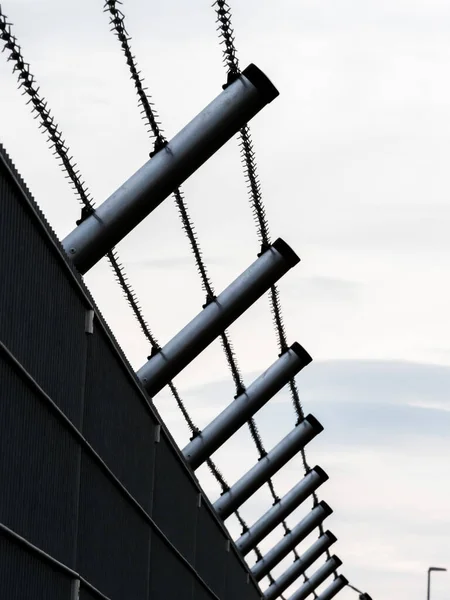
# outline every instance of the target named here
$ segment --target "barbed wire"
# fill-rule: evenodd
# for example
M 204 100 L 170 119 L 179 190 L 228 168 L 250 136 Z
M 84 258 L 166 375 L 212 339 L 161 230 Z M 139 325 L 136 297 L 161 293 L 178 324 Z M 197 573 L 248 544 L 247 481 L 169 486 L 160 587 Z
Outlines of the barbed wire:
M 125 27 L 125 15 L 118 5 L 124 5 L 118 0 L 106 0 L 104 10 L 110 14 L 110 23 L 113 31 L 119 40 L 137 90 L 144 90 L 142 78 L 140 83 L 136 83 L 136 78 L 140 79 L 139 73 L 135 57 L 132 53 L 130 45 L 131 38 Z M 180 215 L 183 228 L 187 234 L 198 270 L 202 280 L 202 284 L 207 293 L 207 301 L 214 299 L 215 295 L 199 243 L 181 191 L 177 189 L 174 193 L 175 201 Z M 241 394 L 245 389 L 235 354 L 229 336 L 225 332 L 222 336 L 222 343 L 229 367 L 232 374 L 236 389 L 236 395 Z M 138 104 L 143 108 L 142 113 L 143 117 L 147 122 L 155 138 L 158 139 L 157 134 L 152 128 L 153 113 L 153 105 L 148 94 L 138 93 Z M 250 419 L 248 423 L 250 433 L 261 458 L 267 455 L 254 419 Z M 278 501 L 272 481 L 268 481 L 269 487 L 274 501 Z M 162 136 L 160 127 L 158 133 Z
M 153 125 L 156 121 L 154 105 L 149 95 L 144 90 L 144 80 L 140 74 L 135 57 L 132 52 L 130 44 L 131 38 L 125 26 L 125 16 L 123 11 L 117 7 L 124 4 L 119 0 L 105 0 L 104 11 L 109 13 L 111 29 L 118 38 L 138 94 L 138 104 L 141 108 L 141 114 L 156 141 L 154 152 L 162 147 L 166 142 L 159 122 L 157 131 Z M 214 290 L 210 279 L 197 236 L 184 199 L 181 191 L 178 187 L 173 194 L 183 228 L 187 235 L 203 287 L 207 294 L 207 303 L 215 298 Z M 245 388 L 235 354 L 228 335 L 225 331 L 221 337 L 222 346 L 235 384 L 236 397 L 244 392 Z M 261 458 L 268 455 L 255 422 L 252 417 L 248 422 L 250 434 Z M 210 459 L 207 464 L 211 472 L 222 487 L 223 492 L 226 484 Z M 279 498 L 275 490 L 273 482 L 270 478 L 267 483 L 274 502 L 279 502 Z M 244 531 L 249 529 L 237 511 L 236 516 Z M 183 406 L 183 415 L 185 419 L 192 421 L 185 408 Z M 261 551 L 256 547 L 255 551 L 258 561 L 262 558 Z M 284 520 L 283 525 L 286 534 L 291 532 Z M 228 41 L 229 46 L 234 41 L 231 37 Z M 283 351 L 287 349 L 288 344 L 284 343 Z M 273 583 L 273 578 L 269 575 L 269 580 Z M 294 557 L 298 558 L 296 552 Z
M 64 169 L 79 200 L 87 209 L 93 210 L 94 204 L 85 183 L 80 176 L 80 172 L 70 153 L 69 149 L 44 97 L 40 93 L 40 88 L 35 86 L 35 79 L 29 69 L 29 63 L 25 62 L 21 49 L 11 29 L 11 25 L 4 14 L 0 4 L 0 38 L 4 43 L 2 51 L 8 50 L 9 54 L 7 61 L 14 61 L 13 72 L 18 74 L 19 90 L 23 89 L 23 94 L 29 97 L 27 104 L 31 102 L 32 110 L 40 120 L 39 126 L 47 135 L 47 141 L 51 150 L 58 156 L 60 166 Z
M 260 182 L 257 170 L 255 154 L 250 129 L 247 123 L 239 132 L 241 152 L 241 160 L 248 189 L 248 193 L 259 240 L 263 248 L 270 244 L 268 221 L 263 201 Z M 227 70 L 228 77 L 234 77 L 240 73 L 234 31 L 232 24 L 231 8 L 226 0 L 215 0 L 212 6 L 216 11 L 220 43 L 224 45 L 223 53 L 223 61 Z M 287 348 L 286 333 L 282 313 L 280 298 L 278 289 L 275 284 L 270 291 L 270 305 L 279 348 L 283 352 Z M 298 421 L 304 419 L 304 413 L 295 379 L 292 379 L 289 383 L 292 402 Z M 301 455 L 305 473 L 311 470 L 306 458 L 306 452 L 302 448 Z M 313 492 L 313 506 L 317 505 L 319 501 L 317 493 Z M 324 535 L 324 528 L 322 524 L 318 525 L 319 535 Z M 330 550 L 326 549 L 327 560 L 331 558 Z M 334 575 L 335 579 L 338 575 L 336 569 Z M 308 577 L 303 573 L 305 582 Z M 360 591 L 350 585 L 353 590 Z M 316 599 L 318 594 L 313 592 Z
M 268 220 L 262 196 L 261 185 L 258 175 L 254 148 L 249 125 L 247 124 L 239 131 L 241 160 L 247 186 L 249 199 L 256 227 L 258 239 L 263 250 L 270 245 L 270 237 Z M 215 9 L 217 18 L 219 38 L 224 47 L 222 52 L 228 78 L 233 77 L 240 73 L 234 31 L 231 20 L 231 8 L 225 0 L 216 0 L 213 5 Z M 287 338 L 284 324 L 278 287 L 274 284 L 270 290 L 269 297 L 271 314 L 276 334 L 279 351 L 284 352 L 287 348 Z M 305 417 L 295 380 L 293 378 L 289 383 L 291 397 L 298 423 Z M 301 456 L 304 470 L 306 474 L 310 469 L 306 456 L 305 450 L 301 448 Z M 317 493 L 313 492 L 313 506 L 319 503 Z M 321 524 L 318 529 L 320 536 L 325 532 Z M 308 580 L 307 573 L 303 573 L 304 582 Z M 328 559 L 332 556 L 327 548 L 326 553 Z M 294 548 L 293 552 L 296 560 L 298 555 Z M 289 529 L 285 523 L 285 530 Z M 317 597 L 315 591 L 313 596 Z

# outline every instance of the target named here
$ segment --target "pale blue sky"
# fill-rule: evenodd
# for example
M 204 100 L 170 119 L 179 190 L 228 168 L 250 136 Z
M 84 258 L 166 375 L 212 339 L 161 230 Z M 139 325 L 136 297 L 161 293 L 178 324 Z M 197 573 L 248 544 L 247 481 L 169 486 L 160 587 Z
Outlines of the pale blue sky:
M 448 264 L 450 255 L 448 158 L 450 145 L 450 4 L 443 0 L 236 0 L 232 3 L 241 67 L 253 61 L 271 77 L 281 95 L 251 122 L 272 236 L 285 238 L 303 259 L 280 283 L 290 341 L 300 341 L 315 360 L 298 378 L 304 406 L 325 424 L 325 431 L 309 447 L 310 464 L 320 464 L 331 476 L 319 494 L 336 510 L 328 525 L 339 539 L 333 550 L 344 560 L 343 573 L 378 600 L 419 600 L 425 597 L 426 569 L 431 563 L 450 567 L 450 399 L 450 340 Z M 4 0 L 1 6 L 15 26 L 15 32 L 98 204 L 146 161 L 151 146 L 140 118 L 126 68 L 99 1 Z M 124 8 L 139 63 L 169 138 L 218 93 L 225 79 L 210 2 L 125 0 Z M 164 343 L 196 313 L 204 300 L 173 203 L 169 199 L 118 247 L 154 334 Z M 257 245 L 236 145 L 233 140 L 185 184 L 184 190 L 215 285 L 219 291 L 255 258 Z M 9 63 L 0 59 L 1 139 L 57 233 L 63 238 L 73 227 L 80 209 L 15 86 Z M 197 423 L 206 424 L 234 395 L 218 343 L 209 349 L 176 380 Z M 149 350 L 105 263 L 99 264 L 85 279 L 134 367 L 141 367 Z M 267 300 L 262 300 L 230 329 L 247 383 L 276 358 Z M 277 442 L 294 423 L 287 393 L 282 393 L 256 417 L 268 448 Z M 231 483 L 257 457 L 245 430 L 217 454 L 217 461 Z M 170 397 L 164 392 L 154 401 L 182 447 L 189 436 Z M 301 476 L 299 462 L 294 460 L 275 480 L 282 494 Z M 264 490 L 242 509 L 250 522 L 270 505 Z M 434 575 L 433 600 L 449 599 L 450 575 Z M 200 478 L 212 498 L 218 491 L 203 470 Z M 344 600 L 357 597 L 348 589 L 338 596 Z

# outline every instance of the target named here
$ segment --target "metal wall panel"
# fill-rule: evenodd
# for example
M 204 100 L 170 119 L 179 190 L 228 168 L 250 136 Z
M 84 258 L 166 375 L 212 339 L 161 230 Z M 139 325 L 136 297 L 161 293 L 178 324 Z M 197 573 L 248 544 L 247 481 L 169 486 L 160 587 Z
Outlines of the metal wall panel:
M 49 243 L 40 230 L 21 199 L 21 195 L 11 181 L 0 160 L 0 277 L 2 293 L 0 293 L 0 338 L 57 404 L 76 424 L 80 423 L 86 349 L 85 318 L 85 305 L 61 268 L 58 260 L 50 250 Z
M 193 575 L 183 563 L 167 546 L 155 533 L 152 539 L 150 570 L 150 587 L 149 600 L 167 600 L 172 599 L 189 600 L 193 600 L 193 590 L 194 582 Z
M 195 564 L 198 573 L 219 597 L 223 597 L 225 589 L 226 567 L 229 557 L 229 552 L 227 552 L 227 539 L 224 534 L 217 526 L 217 522 L 206 507 L 202 506 L 198 511 L 196 543 Z
M 198 497 L 199 493 L 192 480 L 171 447 L 165 434 L 161 431 L 161 440 L 156 446 L 156 457 L 155 480 L 153 509 L 152 516 L 160 528 L 181 553 L 190 561 L 194 562 L 195 544 L 195 537 L 198 508 Z
M 194 600 L 217 600 L 217 595 L 213 594 L 207 590 L 199 583 L 195 583 L 194 586 Z
M 79 583 L 78 597 L 73 592 L 73 596 L 71 600 L 112 600 L 98 589 L 85 585 L 84 581 L 80 580 Z
M 150 526 L 117 487 L 87 454 L 83 451 L 81 465 L 79 519 L 77 554 L 77 572 L 113 600 L 132 599 L 138 600 L 147 598 L 148 584 L 150 537 Z
M 74 425 L 74 430 L 4 351 L 0 358 L 0 522 L 57 560 L 76 571 L 110 600 L 209 600 L 256 600 L 260 594 L 234 550 L 227 551 L 226 534 L 204 497 L 200 507 L 198 483 L 163 428 L 158 442 L 154 441 L 158 415 L 146 404 L 138 383 L 129 372 L 115 342 L 108 339 L 107 330 L 97 312 L 93 334 L 85 334 L 85 310 L 93 303 L 79 278 L 67 264 L 22 182 L 4 166 L 4 151 L 0 148 L 0 339 Z M 72 600 L 72 579 L 0 534 L 0 597 L 10 600 L 30 598 L 34 600 Z M 127 491 L 122 488 L 99 462 L 76 430 L 80 431 Z M 81 583 L 80 600 L 97 600 L 100 596 Z M 156 532 L 133 498 L 147 511 L 167 538 Z
M 226 600 L 253 600 L 252 592 L 254 589 L 252 582 L 248 580 L 248 573 L 242 565 L 237 559 L 235 555 L 230 553 L 227 565 L 226 588 L 224 598 Z
M 68 576 L 56 570 L 23 547 L 16 544 L 13 540 L 3 537 L 0 532 L 0 597 L 5 600 L 71 600 L 71 589 L 72 581 Z
M 80 585 L 79 595 L 79 599 L 76 600 L 99 600 L 99 595 L 84 587 L 83 588 L 83 584 Z
M 243 600 L 263 600 L 263 596 L 261 592 L 254 586 L 248 586 L 248 590 L 244 592 Z
M 205 588 L 204 586 L 197 582 L 195 582 L 194 585 L 194 589 L 193 600 L 217 600 L 217 596 L 206 589 Z
M 149 513 L 151 509 L 154 468 L 155 444 L 155 430 L 156 422 L 144 402 L 142 395 L 131 382 L 121 363 L 100 327 L 94 323 L 94 334 L 89 336 L 86 375 L 86 383 L 83 426 L 83 433 L 86 438 L 128 490 Z
M 247 585 L 247 590 L 243 591 L 243 599 L 246 600 L 261 600 L 263 599 L 263 595 L 260 591 L 256 586 L 249 583 L 248 587 Z
M 41 399 L 25 382 L 4 355 L 0 353 L 0 378 L 1 384 L 0 413 L 0 522 L 5 525 L 69 566 L 73 566 L 74 557 L 78 492 L 77 478 L 78 456 L 77 444 Z

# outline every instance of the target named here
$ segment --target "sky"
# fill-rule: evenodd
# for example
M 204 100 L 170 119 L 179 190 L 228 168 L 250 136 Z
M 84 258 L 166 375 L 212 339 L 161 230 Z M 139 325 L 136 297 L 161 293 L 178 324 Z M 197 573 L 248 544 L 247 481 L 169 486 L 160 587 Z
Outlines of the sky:
M 279 282 L 289 342 L 299 341 L 315 360 L 296 377 L 305 412 L 314 414 L 326 429 L 306 447 L 310 465 L 319 464 L 331 477 L 319 492 L 335 511 L 325 524 L 339 539 L 332 549 L 343 561 L 342 574 L 377 600 L 420 600 L 426 595 L 426 571 L 430 565 L 450 568 L 450 340 L 448 264 L 450 256 L 448 155 L 450 148 L 450 4 L 443 0 L 235 0 L 231 6 L 241 68 L 252 62 L 262 69 L 279 89 L 281 95 L 252 120 L 251 127 L 272 238 L 283 237 L 301 257 L 302 261 Z M 117 40 L 112 35 L 100 1 L 4 0 L 1 6 L 12 22 L 23 50 L 97 204 L 101 203 L 147 160 L 152 147 L 137 108 L 134 93 Z M 211 2 L 123 0 L 134 52 L 169 139 L 219 93 L 225 78 Z M 154 335 L 164 344 L 196 314 L 205 300 L 172 199 L 168 199 L 117 247 Z M 216 290 L 221 290 L 257 258 L 258 243 L 241 168 L 237 140 L 233 139 L 182 186 Z M 81 210 L 17 88 L 9 63 L 0 59 L 0 138 L 60 239 L 72 230 Z M 176 378 L 176 383 L 197 425 L 204 426 L 232 400 L 234 392 L 219 343 L 215 343 Z M 101 261 L 84 279 L 134 368 L 141 367 L 150 351 L 105 262 Z M 246 384 L 251 382 L 278 357 L 267 299 L 261 299 L 229 329 Z M 293 428 L 294 415 L 288 393 L 283 390 L 255 416 L 268 450 Z M 258 457 L 244 428 L 213 456 L 230 484 L 252 466 Z M 164 390 L 153 400 L 181 448 L 190 436 L 170 395 Z M 273 478 L 281 496 L 302 477 L 301 462 L 297 457 Z M 242 514 L 252 524 L 271 504 L 265 487 L 243 506 Z M 432 581 L 432 600 L 450 599 L 450 574 L 436 573 Z M 213 501 L 219 490 L 203 467 L 197 476 Z M 265 551 L 282 536 L 279 528 L 260 545 Z M 292 527 L 310 505 L 298 509 L 287 521 Z M 232 517 L 227 523 L 234 538 L 240 533 Z M 290 564 L 290 557 L 273 570 L 277 576 Z M 349 600 L 357 595 L 347 588 L 338 597 Z M 299 552 L 313 541 L 308 537 Z

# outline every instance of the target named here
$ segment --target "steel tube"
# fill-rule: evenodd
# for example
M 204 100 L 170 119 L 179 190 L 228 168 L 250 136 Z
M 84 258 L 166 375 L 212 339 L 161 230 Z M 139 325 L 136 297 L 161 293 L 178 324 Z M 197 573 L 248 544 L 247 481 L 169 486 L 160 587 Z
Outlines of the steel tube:
M 201 312 L 139 370 L 137 374 L 150 396 L 154 395 L 168 383 L 261 296 L 280 278 L 291 268 L 299 262 L 299 258 L 289 246 L 282 240 L 278 239 L 245 271 L 214 300 L 207 304 Z
M 244 556 L 249 552 L 291 513 L 328 479 L 328 475 L 317 465 L 279 501 L 275 504 L 250 527 L 235 543 L 238 548 Z
M 197 469 L 202 464 L 243 425 L 304 367 L 312 361 L 311 357 L 298 343 L 294 343 L 287 351 L 247 388 L 245 392 L 239 396 L 192 440 L 183 450 L 183 455 L 193 470 Z
M 342 575 L 340 575 L 318 596 L 317 600 L 330 600 L 340 592 L 344 587 L 348 585 L 348 580 Z
M 303 584 L 288 600 L 305 600 L 309 594 L 310 594 L 342 564 L 342 561 L 336 556 L 334 555 L 329 559 L 310 577 L 308 581 Z
M 278 579 L 269 586 L 264 595 L 264 600 L 273 600 L 277 598 L 324 553 L 337 539 L 331 532 L 327 531 L 315 541 L 309 549 L 297 559 L 292 564 Z
M 252 573 L 258 581 L 268 574 L 286 555 L 317 527 L 322 523 L 324 519 L 332 513 L 332 509 L 324 501 L 320 501 L 308 514 L 265 555 L 262 559 L 255 563 L 252 569 Z
M 214 503 L 214 507 L 219 516 L 224 520 L 228 517 L 240 506 L 274 474 L 281 468 L 298 452 L 319 433 L 324 429 L 313 415 L 309 415 L 300 423 L 251 469 Z
M 85 273 L 147 216 L 265 106 L 278 96 L 278 91 L 264 74 L 254 65 L 250 65 L 235 80 L 164 147 L 160 150 L 114 193 L 63 240 L 63 247 L 81 274 Z

